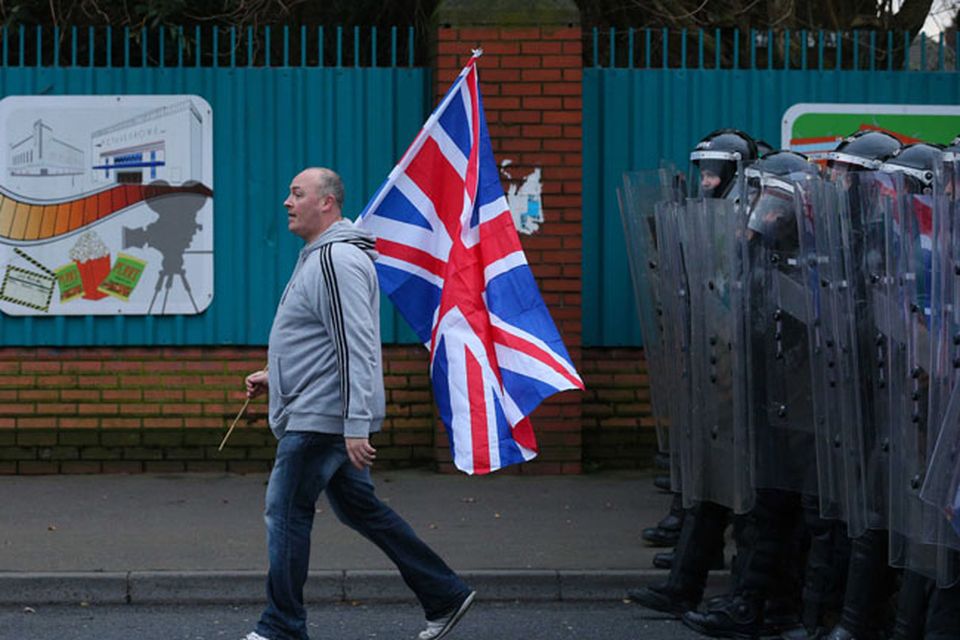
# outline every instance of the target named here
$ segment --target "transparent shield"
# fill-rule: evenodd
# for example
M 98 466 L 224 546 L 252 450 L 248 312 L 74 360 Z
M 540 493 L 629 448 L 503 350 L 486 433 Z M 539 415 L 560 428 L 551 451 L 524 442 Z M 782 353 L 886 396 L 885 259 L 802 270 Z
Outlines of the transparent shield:
M 892 534 L 890 563 L 928 574 L 934 570 L 936 554 L 934 549 L 923 552 L 924 541 L 935 541 L 940 523 L 935 511 L 919 498 L 927 468 L 928 454 L 934 443 L 936 427 L 929 422 L 930 369 L 934 359 L 930 339 L 933 275 L 932 265 L 933 227 L 933 197 L 926 195 L 914 195 L 907 192 L 905 182 L 893 175 L 892 193 L 882 199 L 887 203 L 890 234 L 890 255 L 894 263 L 896 276 L 891 291 L 889 315 L 891 351 L 897 355 L 891 359 L 890 384 L 890 512 L 889 527 Z
M 692 390 L 694 398 L 691 429 L 691 454 L 689 474 L 684 476 L 684 499 L 686 503 L 709 501 L 729 507 L 736 512 L 744 512 L 752 508 L 753 498 L 748 420 L 748 349 L 744 276 L 745 216 L 730 200 L 703 199 L 689 201 L 681 224 L 682 242 L 687 254 L 697 259 L 687 261 L 690 289 Z
M 956 385 L 960 363 L 960 320 L 957 309 L 960 284 L 960 230 L 957 217 L 957 158 L 945 155 L 944 162 L 935 172 L 934 187 L 931 194 L 932 226 L 930 342 L 931 346 L 927 432 L 924 438 L 927 450 L 926 462 L 920 494 L 923 506 L 920 525 L 921 545 L 914 540 L 890 545 L 893 560 L 920 572 L 935 578 L 940 586 L 952 586 L 960 577 L 960 472 L 957 463 L 957 449 L 960 442 L 960 398 Z
M 662 292 L 664 360 L 663 369 L 669 390 L 666 396 L 666 408 L 671 429 L 669 444 L 671 460 L 671 485 L 675 491 L 683 491 L 685 474 L 689 474 L 691 463 L 692 390 L 690 333 L 691 329 L 689 293 L 679 226 L 685 208 L 677 202 L 660 202 L 655 207 L 657 239 L 660 250 L 660 268 Z
M 956 218 L 958 212 L 954 198 L 955 162 L 951 157 L 936 168 L 934 186 L 931 196 L 932 208 L 930 326 L 931 360 L 929 370 L 928 422 L 939 431 L 944 418 L 951 391 L 957 380 L 960 363 L 960 318 L 958 314 L 958 287 L 960 283 L 960 227 Z
M 889 313 L 895 273 L 895 234 L 890 222 L 891 213 L 886 195 L 888 175 L 871 172 L 860 172 L 847 175 L 844 180 L 847 208 L 841 219 L 841 236 L 850 295 L 844 313 L 852 315 L 855 334 L 853 350 L 858 360 L 861 383 L 857 398 L 861 406 L 861 420 L 847 425 L 847 439 L 857 450 L 853 459 L 863 465 L 859 493 L 853 496 L 855 500 L 862 500 L 863 521 L 847 521 L 850 535 L 857 535 L 867 528 L 886 529 L 889 516 L 889 441 L 892 416 L 896 411 L 890 404 L 890 371 L 904 366 L 906 355 L 902 340 L 892 338 L 893 327 Z
M 838 372 L 835 399 L 839 418 L 820 430 L 818 453 L 825 468 L 822 475 L 834 483 L 821 489 L 821 504 L 825 514 L 844 519 L 851 537 L 861 535 L 866 529 L 885 529 L 888 517 L 890 396 L 888 386 L 891 355 L 887 314 L 890 284 L 885 210 L 879 206 L 880 175 L 868 171 L 842 174 L 824 191 L 823 220 L 827 238 L 828 259 L 821 275 L 833 311 L 834 365 Z M 827 212 L 834 206 L 839 210 L 836 217 Z
M 669 452 L 669 418 L 666 406 L 666 398 L 670 388 L 664 370 L 663 322 L 662 293 L 664 286 L 661 280 L 659 247 L 657 243 L 655 209 L 657 202 L 671 197 L 672 177 L 668 171 L 652 171 L 624 173 L 618 196 L 631 279 L 649 375 L 652 415 L 657 436 L 659 452 Z
M 807 286 L 811 293 L 809 300 L 811 319 L 810 349 L 814 373 L 815 430 L 818 478 L 821 513 L 824 517 L 845 521 L 852 535 L 858 535 L 867 529 L 866 476 L 867 465 L 864 458 L 863 427 L 865 416 L 863 387 L 868 373 L 861 369 L 858 339 L 858 313 L 862 315 L 864 292 L 856 267 L 858 254 L 852 252 L 851 237 L 861 238 L 852 225 L 851 191 L 847 182 L 810 181 L 803 189 L 807 209 L 800 230 Z
M 932 430 L 936 430 L 936 440 L 932 442 L 928 471 L 925 477 L 922 498 L 940 511 L 950 503 L 946 490 L 951 474 L 943 456 L 950 451 L 954 416 L 950 413 L 952 397 L 960 370 L 960 227 L 957 182 L 960 159 L 945 154 L 944 162 L 937 168 L 932 200 L 933 211 L 931 325 L 932 356 L 931 361 L 928 421 Z
M 764 182 L 750 206 L 747 235 L 749 328 L 751 344 L 750 375 L 750 428 L 754 457 L 754 478 L 757 488 L 781 489 L 816 495 L 817 487 L 811 353 L 809 346 L 809 314 L 807 300 L 809 290 L 801 263 L 795 186 L 788 181 L 779 179 Z

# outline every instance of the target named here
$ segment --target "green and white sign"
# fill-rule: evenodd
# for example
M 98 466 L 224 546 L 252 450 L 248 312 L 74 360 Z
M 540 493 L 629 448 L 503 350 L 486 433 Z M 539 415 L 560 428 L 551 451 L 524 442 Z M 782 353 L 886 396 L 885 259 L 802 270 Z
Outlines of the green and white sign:
M 781 148 L 789 149 L 803 153 L 815 158 L 833 150 L 843 138 L 859 130 L 880 130 L 890 133 L 906 144 L 921 141 L 948 144 L 960 134 L 960 106 L 949 105 L 856 104 L 801 103 L 792 106 L 784 113 L 781 130 Z

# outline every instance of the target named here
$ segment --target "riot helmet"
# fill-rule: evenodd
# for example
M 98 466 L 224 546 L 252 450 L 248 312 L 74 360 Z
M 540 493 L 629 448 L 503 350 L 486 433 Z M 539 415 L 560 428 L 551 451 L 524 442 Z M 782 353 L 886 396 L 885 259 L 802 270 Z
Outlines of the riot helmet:
M 805 155 L 793 151 L 783 150 L 769 153 L 744 171 L 753 194 L 749 203 L 748 229 L 771 246 L 781 249 L 797 249 L 796 207 L 794 195 L 796 181 L 819 174 L 817 168 Z
M 761 158 L 771 152 L 776 151 L 774 147 L 762 139 L 755 140 L 757 151 L 757 155 Z
M 880 166 L 882 172 L 902 174 L 906 191 L 913 194 L 931 193 L 933 186 L 935 172 L 943 158 L 944 146 L 937 144 L 922 142 L 904 146 Z
M 896 152 L 901 147 L 901 143 L 892 135 L 883 131 L 875 130 L 861 130 L 843 139 L 834 151 L 825 154 L 828 169 L 833 177 L 852 171 L 877 170 L 883 162 Z
M 747 133 L 734 129 L 720 129 L 709 134 L 700 141 L 690 155 L 690 160 L 699 172 L 699 196 L 707 198 L 724 198 L 730 196 L 741 167 L 757 159 L 757 145 Z

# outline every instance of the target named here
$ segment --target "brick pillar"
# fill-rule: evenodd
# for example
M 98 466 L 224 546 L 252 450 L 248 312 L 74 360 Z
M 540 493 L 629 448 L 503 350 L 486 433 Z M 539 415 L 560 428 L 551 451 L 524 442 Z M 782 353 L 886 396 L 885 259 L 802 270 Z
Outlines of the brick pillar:
M 575 363 L 579 365 L 581 345 L 582 145 L 582 64 L 579 13 L 573 0 L 531 0 L 518 4 L 504 0 L 447 0 L 438 7 L 435 95 L 439 101 L 470 56 L 472 48 L 483 48 L 484 54 L 478 62 L 481 90 L 494 153 L 498 164 L 508 161 L 513 183 L 537 170 L 541 172 L 543 223 L 530 235 L 520 235 L 523 247 L 544 298 Z M 581 392 L 567 391 L 545 402 L 532 416 L 541 453 L 535 461 L 522 467 L 525 473 L 580 473 L 582 451 Z M 441 425 L 437 441 L 437 458 L 442 470 L 452 469 L 446 436 Z

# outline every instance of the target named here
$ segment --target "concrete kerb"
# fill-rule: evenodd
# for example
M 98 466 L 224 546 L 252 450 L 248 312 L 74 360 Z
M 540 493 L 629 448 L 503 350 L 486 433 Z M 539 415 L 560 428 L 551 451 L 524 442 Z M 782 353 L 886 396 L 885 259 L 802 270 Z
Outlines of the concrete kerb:
M 81 604 L 230 604 L 263 602 L 265 574 L 259 571 L 193 572 L 136 571 L 132 572 L 36 573 L 0 573 L 0 605 Z M 668 573 L 658 570 L 479 570 L 460 573 L 477 591 L 481 601 L 607 601 L 624 599 L 627 589 L 648 585 L 665 580 Z M 304 598 L 309 602 L 361 602 L 368 603 L 409 601 L 412 597 L 397 571 L 311 571 Z M 715 572 L 710 575 L 708 590 L 719 589 L 729 578 L 729 572 Z

